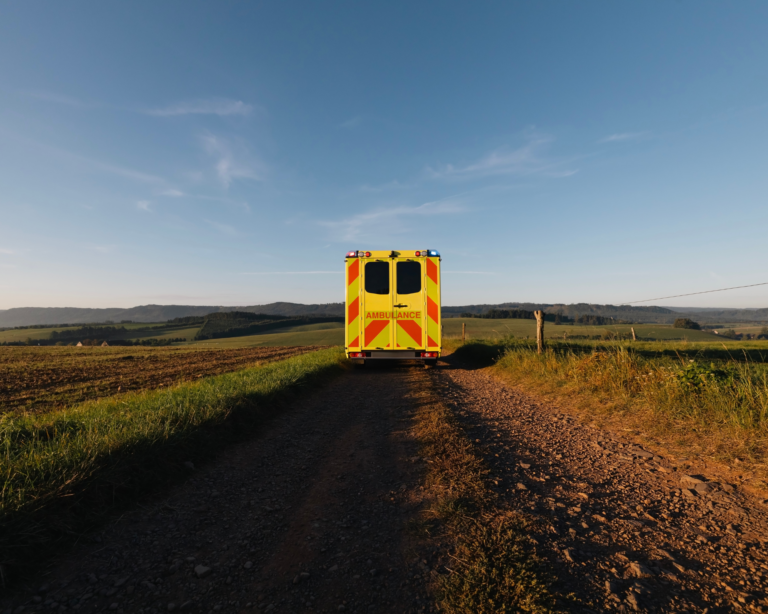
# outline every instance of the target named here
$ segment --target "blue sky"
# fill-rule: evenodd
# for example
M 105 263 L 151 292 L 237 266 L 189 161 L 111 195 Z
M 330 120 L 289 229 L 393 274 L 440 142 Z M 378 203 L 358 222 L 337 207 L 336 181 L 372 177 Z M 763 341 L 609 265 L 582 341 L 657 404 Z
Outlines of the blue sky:
M 761 2 L 379 2 L 184 2 L 0 2 L 0 308 L 27 306 L 128 306 L 151 303 L 247 305 L 283 300 L 306 303 L 343 301 L 343 254 L 350 249 L 439 249 L 443 256 L 443 301 L 448 304 L 513 301 L 614 303 L 768 281 L 768 4 Z M 670 305 L 768 307 L 768 285 L 758 288 L 654 303 Z

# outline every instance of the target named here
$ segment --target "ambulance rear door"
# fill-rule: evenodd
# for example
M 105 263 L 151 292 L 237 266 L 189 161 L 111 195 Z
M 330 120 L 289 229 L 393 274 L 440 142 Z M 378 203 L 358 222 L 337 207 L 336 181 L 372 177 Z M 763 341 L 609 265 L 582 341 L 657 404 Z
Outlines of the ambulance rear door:
M 393 267 L 390 259 L 385 257 L 361 260 L 362 270 L 362 298 L 361 313 L 363 320 L 362 349 L 367 350 L 391 350 L 393 341 L 392 313 L 393 309 L 393 278 L 392 271 Z
M 422 350 L 426 348 L 426 333 L 425 329 L 426 309 L 425 259 L 418 257 L 403 257 L 393 258 L 393 307 L 392 324 L 394 336 L 394 350 Z

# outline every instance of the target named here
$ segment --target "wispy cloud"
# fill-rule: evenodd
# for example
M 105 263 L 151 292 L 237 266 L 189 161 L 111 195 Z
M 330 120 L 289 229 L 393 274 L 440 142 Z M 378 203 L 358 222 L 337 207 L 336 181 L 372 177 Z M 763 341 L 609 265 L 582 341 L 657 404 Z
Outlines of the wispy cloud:
M 397 190 L 406 189 L 412 187 L 411 185 L 402 183 L 397 180 L 393 180 L 382 184 L 376 185 L 365 184 L 359 187 L 361 192 L 372 193 L 378 193 L 393 190 Z
M 0 248 L 0 254 L 11 255 L 15 253 L 13 250 L 5 248 Z
M 183 197 L 189 199 L 217 202 L 241 209 L 246 212 L 251 212 L 251 207 L 247 202 L 224 197 L 213 196 L 184 192 L 177 189 L 167 189 L 156 193 L 160 196 L 172 198 L 179 198 Z
M 236 236 L 239 234 L 236 229 L 232 226 L 227 224 L 221 223 L 206 219 L 205 222 L 216 229 L 220 232 L 232 236 Z
M 416 207 L 401 206 L 382 208 L 364 213 L 360 213 L 338 221 L 320 221 L 319 224 L 336 231 L 339 235 L 339 240 L 348 241 L 358 240 L 368 235 L 382 236 L 386 234 L 398 234 L 413 228 L 412 224 L 407 226 L 403 225 L 403 219 L 445 215 L 461 213 L 466 210 L 459 202 L 448 200 L 425 203 Z
M 147 110 L 146 114 L 163 117 L 187 115 L 206 115 L 229 116 L 238 115 L 243 116 L 247 116 L 254 110 L 254 106 L 238 100 L 233 100 L 222 98 L 214 98 L 210 99 L 201 99 L 176 103 L 166 107 Z
M 637 139 L 646 135 L 646 132 L 636 132 L 634 133 L 618 133 L 607 136 L 599 140 L 598 143 L 605 143 L 618 142 L 632 140 Z
M 83 101 L 74 97 L 46 91 L 35 90 L 33 91 L 26 91 L 20 92 L 22 95 L 39 100 L 72 107 L 75 108 L 93 108 L 100 105 L 96 103 Z
M 142 183 L 161 185 L 169 183 L 164 178 L 128 167 L 114 164 L 94 159 L 75 153 L 42 143 L 24 138 L 18 139 L 48 153 L 82 168 L 91 171 L 100 171 L 120 176 Z
M 116 247 L 115 245 L 103 245 L 87 244 L 84 248 L 104 254 L 110 253 L 115 251 Z
M 137 208 L 144 211 L 151 212 L 150 205 L 150 201 L 145 200 L 141 200 L 136 203 Z
M 318 270 L 314 271 L 281 271 L 259 272 L 244 272 L 240 274 L 245 275 L 252 276 L 265 275 L 303 275 L 326 274 L 338 275 L 343 274 L 343 271 L 327 271 Z
M 246 151 L 244 146 L 240 145 L 236 147 L 230 141 L 209 134 L 204 136 L 202 140 L 207 153 L 216 158 L 215 169 L 218 177 L 225 188 L 229 187 L 233 180 L 242 178 L 259 181 L 263 180 L 266 174 L 266 169 L 263 163 L 255 159 Z M 235 148 L 239 150 L 236 156 L 234 152 Z
M 498 149 L 473 162 L 463 165 L 448 164 L 437 168 L 428 167 L 425 171 L 427 177 L 435 179 L 474 179 L 492 176 L 517 176 L 544 175 L 554 177 L 561 177 L 576 174 L 576 170 L 563 168 L 564 162 L 550 159 L 544 156 L 544 151 L 554 140 L 550 137 L 537 136 L 529 139 L 525 145 L 514 150 Z
M 354 128 L 358 126 L 362 123 L 363 119 L 359 116 L 355 116 L 343 122 L 338 125 L 339 128 L 350 129 Z
M 90 164 L 97 168 L 107 172 L 125 177 L 139 182 L 153 184 L 161 184 L 166 182 L 163 178 L 129 168 L 100 162 L 81 157 L 81 160 Z

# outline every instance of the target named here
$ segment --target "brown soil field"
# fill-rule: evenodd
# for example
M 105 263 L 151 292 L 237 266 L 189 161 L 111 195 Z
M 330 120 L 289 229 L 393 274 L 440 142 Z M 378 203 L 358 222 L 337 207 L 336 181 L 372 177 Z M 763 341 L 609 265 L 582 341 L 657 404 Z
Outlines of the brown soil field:
M 278 360 L 319 349 L 315 346 L 299 347 L 274 347 L 192 350 L 184 348 L 91 347 L 0 347 L 0 413 L 15 411 L 43 412 L 73 404 L 126 392 L 157 388 L 216 374 L 232 371 L 265 362 Z

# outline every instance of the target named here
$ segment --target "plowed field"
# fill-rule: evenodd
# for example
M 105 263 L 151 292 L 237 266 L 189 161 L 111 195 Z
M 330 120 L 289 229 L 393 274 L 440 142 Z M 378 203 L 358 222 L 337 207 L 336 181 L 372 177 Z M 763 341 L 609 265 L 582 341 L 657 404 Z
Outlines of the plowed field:
M 282 359 L 319 349 L 315 346 L 298 347 L 269 347 L 211 350 L 189 350 L 181 348 L 93 347 L 10 347 L 0 348 L 0 413 L 11 411 L 31 411 L 40 412 L 80 402 L 132 391 L 157 388 L 197 378 L 235 370 L 260 363 Z

